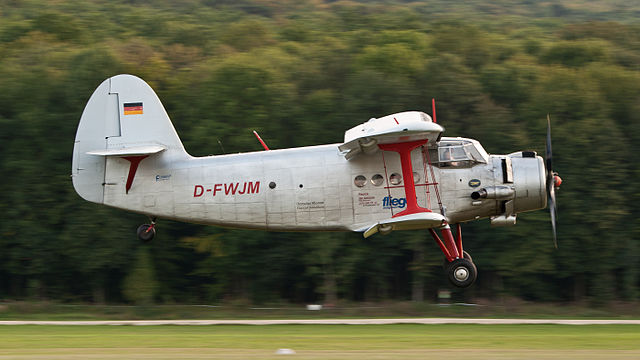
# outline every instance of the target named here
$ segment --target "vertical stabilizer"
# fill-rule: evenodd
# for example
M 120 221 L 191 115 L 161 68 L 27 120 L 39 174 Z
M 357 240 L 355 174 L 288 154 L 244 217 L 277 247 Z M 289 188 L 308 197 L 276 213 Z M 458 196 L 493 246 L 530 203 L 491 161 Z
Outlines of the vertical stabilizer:
M 78 194 L 86 200 L 98 203 L 104 203 L 105 172 L 107 167 L 107 157 L 112 156 L 122 157 L 134 154 L 154 154 L 159 153 L 158 149 L 162 149 L 162 154 L 167 160 L 187 156 L 183 146 L 160 100 L 148 84 L 138 77 L 130 75 L 117 75 L 102 82 L 91 96 L 82 114 L 75 139 L 72 164 L 72 176 L 74 188 Z M 141 152 L 141 149 L 153 149 L 149 151 Z
M 109 79 L 110 83 L 110 94 L 118 97 L 118 108 L 120 136 L 109 136 L 108 141 L 109 148 L 121 148 L 130 146 L 151 145 L 161 145 L 166 147 L 168 152 L 174 152 L 185 153 L 184 148 L 160 100 L 150 86 L 140 78 L 130 75 L 118 75 Z

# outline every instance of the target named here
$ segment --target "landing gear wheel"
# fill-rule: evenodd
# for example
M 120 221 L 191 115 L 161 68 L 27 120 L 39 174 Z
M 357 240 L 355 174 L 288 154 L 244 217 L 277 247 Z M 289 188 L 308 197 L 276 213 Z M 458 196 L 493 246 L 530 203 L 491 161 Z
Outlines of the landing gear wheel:
M 477 268 L 474 262 L 473 261 L 472 257 L 465 251 L 463 251 L 463 255 L 464 259 L 469 260 L 472 264 L 475 270 L 476 275 L 477 273 Z
M 463 251 L 463 255 L 464 259 L 466 259 L 473 263 L 473 259 L 472 258 L 467 251 Z M 448 262 L 446 258 L 444 258 L 443 263 L 443 269 L 447 269 L 450 263 Z M 475 267 L 475 264 L 474 265 Z
M 137 235 L 140 240 L 145 243 L 150 242 L 154 238 L 156 233 L 154 224 L 143 224 L 138 227 L 137 231 Z
M 473 284 L 477 277 L 477 270 L 475 266 L 472 262 L 467 259 L 456 259 L 450 263 L 447 268 L 448 277 L 450 281 L 454 286 L 464 288 L 469 286 Z

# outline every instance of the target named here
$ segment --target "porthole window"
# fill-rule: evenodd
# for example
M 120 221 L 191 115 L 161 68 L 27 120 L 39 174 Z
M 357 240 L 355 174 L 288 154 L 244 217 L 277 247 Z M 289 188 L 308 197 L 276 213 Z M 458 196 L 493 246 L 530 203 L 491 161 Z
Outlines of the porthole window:
M 396 173 L 392 173 L 390 177 L 390 183 L 393 185 L 399 185 L 402 181 L 402 177 L 400 174 Z
M 382 184 L 384 180 L 383 176 L 379 174 L 376 174 L 372 176 L 371 181 L 374 186 L 378 186 L 382 185 Z
M 420 176 L 420 174 L 416 172 L 413 172 L 413 179 L 415 184 L 419 183 L 421 179 Z
M 362 187 L 365 185 L 366 181 L 367 180 L 365 176 L 361 175 L 357 175 L 354 180 L 354 184 L 358 187 Z

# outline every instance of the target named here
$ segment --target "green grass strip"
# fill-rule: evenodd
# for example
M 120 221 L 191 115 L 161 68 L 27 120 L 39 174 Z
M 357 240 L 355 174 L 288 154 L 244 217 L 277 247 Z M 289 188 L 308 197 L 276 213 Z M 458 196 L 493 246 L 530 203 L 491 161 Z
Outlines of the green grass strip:
M 109 348 L 209 348 L 247 350 L 289 348 L 300 350 L 342 351 L 363 350 L 470 349 L 587 350 L 593 349 L 606 350 L 640 350 L 640 325 L 583 325 L 579 326 L 559 325 L 425 325 L 401 324 L 397 325 L 270 325 L 262 326 L 240 325 L 186 326 L 0 326 L 0 354 L 9 350 L 26 352 L 38 349 Z

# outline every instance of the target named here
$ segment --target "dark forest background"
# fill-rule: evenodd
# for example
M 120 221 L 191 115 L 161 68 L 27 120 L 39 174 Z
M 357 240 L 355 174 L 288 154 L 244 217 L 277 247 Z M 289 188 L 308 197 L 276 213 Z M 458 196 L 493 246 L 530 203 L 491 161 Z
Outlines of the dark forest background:
M 425 231 L 400 232 L 364 239 L 357 233 L 274 233 L 234 230 L 160 221 L 157 239 L 143 246 L 136 238 L 135 229 L 146 217 L 88 203 L 75 194 L 70 180 L 71 156 L 76 128 L 86 101 L 101 81 L 118 73 L 132 73 L 146 80 L 157 91 L 189 153 L 196 156 L 221 153 L 220 140 L 227 152 L 254 151 L 262 149 L 250 131 L 256 129 L 272 149 L 343 141 L 344 131 L 371 118 L 410 109 L 431 112 L 430 99 L 437 98 L 438 121 L 447 129 L 445 135 L 476 138 L 493 154 L 529 149 L 544 153 L 547 112 L 553 121 L 554 167 L 565 180 L 559 193 L 559 250 L 554 250 L 547 210 L 520 215 L 515 227 L 490 229 L 487 219 L 463 225 L 464 241 L 479 270 L 479 281 L 467 290 L 453 290 L 456 298 L 466 300 L 507 296 L 536 301 L 562 301 L 601 304 L 616 300 L 637 301 L 640 295 L 640 165 L 640 4 L 626 1 L 345 1 L 289 0 L 84 1 L 0 0 L 0 299 L 52 300 L 64 302 L 129 303 L 315 302 L 435 300 L 439 289 L 450 289 L 442 268 L 442 254 Z

